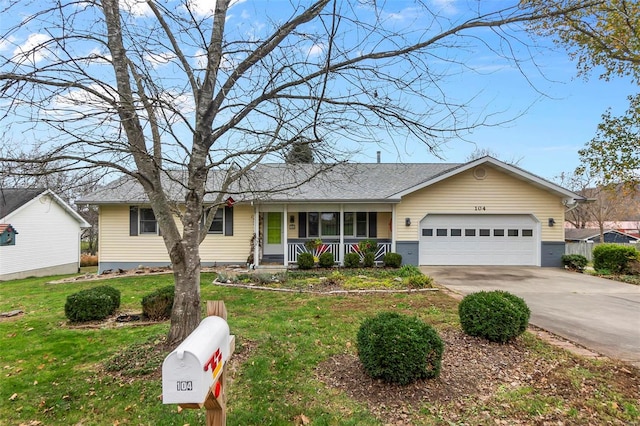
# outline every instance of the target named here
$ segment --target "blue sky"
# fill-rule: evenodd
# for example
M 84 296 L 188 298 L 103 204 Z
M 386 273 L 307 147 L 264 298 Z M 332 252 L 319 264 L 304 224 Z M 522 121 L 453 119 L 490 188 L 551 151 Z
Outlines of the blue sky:
M 382 151 L 382 162 L 464 162 L 475 149 L 488 149 L 503 161 L 518 161 L 518 166 L 550 180 L 561 173 L 572 172 L 579 164 L 578 152 L 594 135 L 602 114 L 610 107 L 615 115 L 625 113 L 628 96 L 638 91 L 629 79 L 615 79 L 608 82 L 600 80 L 596 69 L 588 80 L 576 76 L 576 67 L 563 50 L 545 50 L 552 47 L 551 41 L 542 41 L 543 52 L 534 54 L 533 60 L 527 60 L 528 47 L 514 43 L 513 48 L 520 49 L 519 56 L 526 60 L 521 64 L 526 78 L 510 63 L 502 61 L 477 46 L 477 50 L 463 49 L 454 56 L 462 64 L 441 63 L 433 62 L 436 70 L 449 68 L 453 74 L 440 84 L 443 92 L 453 100 L 475 99 L 469 110 L 472 117 L 490 113 L 492 123 L 510 121 L 500 125 L 476 128 L 472 133 L 464 136 L 464 140 L 454 138 L 441 148 L 439 159 L 414 140 L 403 140 L 398 137 L 383 136 L 381 145 L 366 144 L 361 153 L 353 157 L 354 161 L 375 162 L 377 149 Z M 279 1 L 251 0 L 236 0 L 227 21 L 227 29 L 245 34 L 258 33 L 265 27 L 266 13 L 272 20 L 287 12 L 273 7 Z M 409 29 L 412 22 L 422 22 L 413 1 L 395 0 L 378 3 L 392 24 Z M 43 40 L 45 29 L 34 27 L 26 29 L 14 40 L 0 40 L 0 54 L 18 50 L 23 46 Z M 464 0 L 426 0 L 430 6 L 452 21 L 464 19 L 463 8 L 474 3 Z M 16 22 L 40 4 L 26 3 L 22 15 L 3 16 L 0 28 Z M 139 18 L 148 12 L 145 2 L 122 1 L 131 3 Z M 503 1 L 483 0 L 477 5 L 489 8 L 502 7 L 509 3 Z M 205 15 L 212 4 L 212 0 L 195 0 Z M 489 30 L 476 32 L 485 41 L 497 41 Z M 322 46 L 309 46 L 309 56 L 322 53 Z M 356 8 L 354 13 L 368 14 L 372 9 Z M 425 107 L 418 103 L 412 105 L 416 108 Z
M 494 103 L 505 105 L 510 111 L 505 113 L 505 119 L 511 113 L 517 118 L 512 122 L 495 127 L 476 129 L 465 141 L 457 140 L 451 141 L 442 150 L 445 161 L 464 162 L 475 149 L 488 149 L 504 161 L 519 160 L 519 166 L 540 176 L 551 179 L 563 172 L 572 172 L 580 163 L 578 150 L 594 137 L 603 113 L 609 108 L 617 115 L 624 114 L 628 106 L 627 96 L 637 92 L 639 88 L 627 79 L 618 78 L 608 82 L 598 79 L 596 72 L 588 81 L 576 76 L 576 68 L 564 52 L 559 52 L 548 60 L 561 65 L 556 77 L 564 80 L 548 84 L 544 91 L 547 96 L 538 95 L 520 78 L 505 79 L 486 89 L 496 95 Z M 425 151 L 424 146 L 410 145 L 403 151 L 382 148 L 382 161 L 424 162 L 439 161 L 436 157 Z M 375 161 L 375 153 L 371 153 L 364 161 Z M 519 112 L 526 109 L 525 113 L 518 117 Z

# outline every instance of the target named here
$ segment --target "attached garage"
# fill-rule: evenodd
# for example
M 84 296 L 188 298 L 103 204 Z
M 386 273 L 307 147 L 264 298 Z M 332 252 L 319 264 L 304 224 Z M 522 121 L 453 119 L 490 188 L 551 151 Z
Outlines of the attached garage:
M 540 222 L 532 215 L 497 215 L 484 214 L 470 215 L 448 214 L 428 214 L 420 221 L 419 261 L 420 265 L 519 265 L 540 266 Z

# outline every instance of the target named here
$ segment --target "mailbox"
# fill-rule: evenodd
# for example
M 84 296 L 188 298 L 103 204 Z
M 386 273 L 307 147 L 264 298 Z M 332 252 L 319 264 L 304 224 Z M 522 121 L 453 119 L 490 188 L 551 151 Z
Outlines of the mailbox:
M 215 384 L 223 370 L 224 363 L 228 360 L 231 354 L 229 326 L 225 320 L 216 316 L 208 316 L 200 324 L 180 345 L 165 358 L 162 367 L 162 395 L 164 404 L 203 404 L 211 387 Z M 219 385 L 214 391 L 219 391 Z

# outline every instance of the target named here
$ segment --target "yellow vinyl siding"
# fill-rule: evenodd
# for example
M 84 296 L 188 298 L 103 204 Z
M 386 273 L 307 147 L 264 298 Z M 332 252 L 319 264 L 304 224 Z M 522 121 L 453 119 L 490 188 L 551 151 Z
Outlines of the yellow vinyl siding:
M 101 205 L 100 209 L 99 222 L 99 253 L 101 262 L 164 262 L 171 263 L 162 237 L 158 235 L 143 234 L 136 236 L 129 236 L 129 205 Z M 235 205 L 234 210 L 234 236 L 226 236 L 219 234 L 208 234 L 200 247 L 200 254 L 202 262 L 245 262 L 249 254 L 250 239 L 253 234 L 253 209 L 249 206 Z
M 377 238 L 386 239 L 391 239 L 390 223 L 392 216 L 392 212 L 377 212 Z
M 541 241 L 564 241 L 563 225 L 565 208 L 560 197 L 491 167 L 486 167 L 487 173 L 486 179 L 478 180 L 473 175 L 473 171 L 469 170 L 405 196 L 397 207 L 397 241 L 417 241 L 419 237 L 419 222 L 427 213 L 462 214 L 533 214 L 541 224 Z M 548 227 L 548 218 L 554 218 L 556 223 L 554 227 Z M 406 227 L 403 220 L 407 217 L 411 218 L 411 225 Z
M 200 254 L 202 262 L 245 263 L 252 249 L 250 245 L 254 231 L 253 214 L 253 208 L 248 205 L 240 205 L 236 204 L 233 208 L 234 212 L 234 217 L 233 236 L 226 236 L 222 234 L 208 234 L 200 247 Z

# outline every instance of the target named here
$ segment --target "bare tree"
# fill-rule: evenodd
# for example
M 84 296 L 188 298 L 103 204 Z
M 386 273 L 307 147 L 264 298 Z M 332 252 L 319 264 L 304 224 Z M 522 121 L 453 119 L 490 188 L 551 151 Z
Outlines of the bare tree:
M 616 185 L 606 186 L 598 185 L 599 179 L 586 173 L 561 174 L 556 180 L 563 186 L 587 198 L 588 202 L 578 204 L 570 209 L 566 214 L 566 219 L 575 227 L 580 229 L 591 227 L 595 224 L 599 230 L 600 236 L 600 241 L 604 241 L 605 223 L 622 220 L 627 220 L 635 215 L 638 210 L 638 203 L 637 192 L 625 185 Z
M 521 8 L 518 3 L 495 10 L 496 3 L 477 2 L 476 9 L 457 14 L 455 18 L 430 7 L 430 2 L 419 1 L 399 12 L 391 2 L 326 0 L 279 2 L 277 8 L 254 13 L 264 20 L 253 27 L 236 18 L 259 4 L 223 0 L 205 2 L 89 0 L 81 2 L 65 1 L 35 3 L 11 2 L 1 14 L 23 18 L 2 32 L 3 44 L 0 59 L 0 98 L 6 110 L 2 119 L 9 132 L 25 130 L 48 143 L 41 157 L 21 160 L 18 155 L 0 159 L 33 163 L 57 162 L 65 170 L 108 168 L 133 177 L 144 187 L 174 268 L 175 298 L 168 341 L 175 345 L 200 323 L 200 245 L 216 211 L 210 208 L 204 228 L 200 226 L 207 184 L 214 170 L 224 176 L 216 181 L 213 205 L 221 205 L 234 183 L 256 164 L 287 149 L 302 134 L 320 142 L 313 148 L 334 161 L 342 161 L 363 142 L 383 142 L 387 135 L 424 142 L 427 149 L 435 151 L 441 142 L 488 122 L 491 112 L 484 108 L 482 115 L 471 114 L 475 92 L 466 99 L 450 100 L 441 84 L 448 76 L 473 71 L 464 58 L 465 52 L 475 52 L 478 45 L 489 48 L 496 58 L 522 72 L 531 54 L 521 24 L 579 9 L 589 2 L 577 1 L 557 9 L 551 1 L 542 8 Z M 171 183 L 182 186 L 184 199 L 170 199 L 164 183 L 170 169 L 184 169 L 184 179 Z
M 469 162 L 483 157 L 488 156 L 499 159 L 499 154 L 488 148 L 477 148 L 470 154 L 466 157 L 465 161 Z M 509 160 L 500 160 L 502 161 L 516 166 L 522 161 L 523 157 L 517 158 L 513 157 Z

